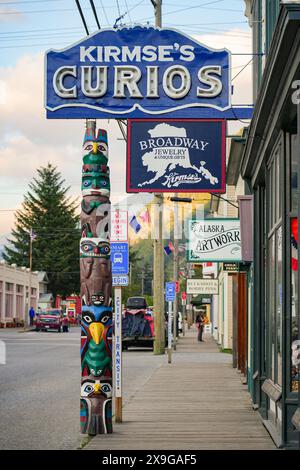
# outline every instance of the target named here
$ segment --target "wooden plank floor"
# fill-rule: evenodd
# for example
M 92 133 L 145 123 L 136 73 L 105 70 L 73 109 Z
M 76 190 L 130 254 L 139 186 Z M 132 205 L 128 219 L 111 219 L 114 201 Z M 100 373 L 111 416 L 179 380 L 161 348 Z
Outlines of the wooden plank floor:
M 180 338 L 171 365 L 166 362 L 154 372 L 147 382 L 123 408 L 123 423 L 114 425 L 114 434 L 95 436 L 85 448 L 86 450 L 145 449 L 157 449 L 161 450 L 174 449 L 182 450 L 203 449 L 275 449 L 273 442 L 251 405 L 247 387 L 241 383 L 240 376 L 231 366 L 231 355 L 220 353 L 216 343 L 209 337 L 205 337 L 205 343 L 196 342 L 196 331 L 191 329 L 184 338 Z

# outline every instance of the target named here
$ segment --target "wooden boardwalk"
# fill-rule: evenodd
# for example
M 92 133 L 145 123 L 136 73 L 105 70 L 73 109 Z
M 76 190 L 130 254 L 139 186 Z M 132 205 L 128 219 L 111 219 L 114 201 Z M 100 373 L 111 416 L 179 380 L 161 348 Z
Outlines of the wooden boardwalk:
M 123 408 L 123 423 L 114 425 L 114 433 L 110 435 L 100 435 L 93 438 L 85 448 L 87 450 L 144 449 L 142 450 L 155 449 L 163 450 L 172 449 L 182 450 L 211 449 L 275 449 L 273 442 L 251 405 L 247 387 L 241 383 L 240 376 L 231 366 L 231 355 L 220 353 L 215 342 L 207 336 L 204 343 L 196 342 L 196 330 L 189 330 L 184 338 L 180 338 L 171 364 L 165 363 L 153 372 L 149 380 L 139 389 L 135 395 Z

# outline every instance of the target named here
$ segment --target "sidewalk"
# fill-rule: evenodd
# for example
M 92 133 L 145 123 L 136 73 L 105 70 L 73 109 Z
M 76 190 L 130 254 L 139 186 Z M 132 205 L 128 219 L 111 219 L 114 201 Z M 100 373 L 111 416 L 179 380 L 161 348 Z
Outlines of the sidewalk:
M 196 331 L 191 329 L 177 344 L 177 349 L 172 356 L 172 364 L 167 364 L 167 354 L 161 366 L 155 369 L 149 379 L 123 407 L 123 423 L 119 424 L 114 423 L 114 433 L 109 435 L 99 435 L 94 437 L 84 449 L 88 450 L 143 449 L 175 449 L 179 450 L 198 449 L 273 449 L 276 448 L 256 413 L 252 409 L 246 386 L 242 385 L 239 375 L 231 366 L 231 355 L 220 353 L 216 343 L 206 335 L 204 344 L 196 341 Z

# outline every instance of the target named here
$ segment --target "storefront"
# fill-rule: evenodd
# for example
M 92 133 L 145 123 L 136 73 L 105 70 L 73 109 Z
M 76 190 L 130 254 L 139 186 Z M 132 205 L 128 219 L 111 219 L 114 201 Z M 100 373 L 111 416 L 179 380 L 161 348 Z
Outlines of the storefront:
M 254 2 L 251 20 L 253 26 L 255 54 L 267 52 L 267 59 L 264 55 L 262 60 L 255 59 L 254 74 L 254 83 L 258 86 L 254 115 L 250 126 L 241 168 L 242 177 L 247 181 L 254 196 L 254 251 L 253 310 L 251 342 L 252 360 L 251 392 L 254 404 L 258 409 L 267 428 L 278 446 L 300 448 L 300 425 L 299 412 L 300 402 L 299 379 L 299 296 L 300 291 L 298 253 L 298 223 L 300 212 L 300 106 L 295 97 L 295 81 L 300 79 L 300 2 L 287 3 L 276 9 L 276 16 L 272 15 L 273 32 L 267 17 L 263 19 L 265 31 L 261 30 L 262 11 L 258 8 L 263 2 Z

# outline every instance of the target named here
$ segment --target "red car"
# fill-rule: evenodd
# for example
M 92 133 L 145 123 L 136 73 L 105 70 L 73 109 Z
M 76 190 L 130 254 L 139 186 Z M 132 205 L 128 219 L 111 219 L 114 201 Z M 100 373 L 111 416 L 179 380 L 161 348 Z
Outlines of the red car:
M 50 308 L 43 311 L 38 315 L 37 314 L 36 323 L 36 331 L 38 331 L 45 330 L 45 331 L 54 329 L 60 332 L 62 331 L 63 323 L 63 317 L 61 309 Z

